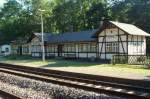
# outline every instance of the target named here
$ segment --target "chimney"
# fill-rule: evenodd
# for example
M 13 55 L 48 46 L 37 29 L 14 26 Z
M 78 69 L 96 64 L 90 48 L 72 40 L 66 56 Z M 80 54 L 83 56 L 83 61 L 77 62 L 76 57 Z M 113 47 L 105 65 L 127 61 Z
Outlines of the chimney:
M 103 25 L 104 21 L 104 19 L 106 18 L 102 17 L 100 23 L 100 27 Z
M 102 19 L 100 22 L 100 27 L 103 26 L 104 21 Z

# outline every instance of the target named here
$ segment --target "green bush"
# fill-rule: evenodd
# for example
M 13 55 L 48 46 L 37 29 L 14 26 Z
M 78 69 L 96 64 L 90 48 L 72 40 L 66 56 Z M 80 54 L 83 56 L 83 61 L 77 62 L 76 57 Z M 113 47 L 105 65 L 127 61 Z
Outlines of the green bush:
M 3 57 L 10 60 L 20 60 L 27 59 L 31 59 L 33 58 L 29 55 L 11 55 Z

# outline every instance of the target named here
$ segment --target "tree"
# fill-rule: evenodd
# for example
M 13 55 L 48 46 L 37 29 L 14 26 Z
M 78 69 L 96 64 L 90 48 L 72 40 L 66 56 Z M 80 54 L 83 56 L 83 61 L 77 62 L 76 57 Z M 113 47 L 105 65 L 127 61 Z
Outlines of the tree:
M 107 18 L 111 20 L 116 20 L 121 22 L 125 22 L 134 24 L 139 27 L 149 32 L 150 25 L 149 20 L 150 22 L 150 1 L 148 0 L 7 0 L 7 2 L 5 3 L 3 8 L 1 8 L 0 13 L 0 30 L 2 33 L 0 39 L 1 43 L 3 41 L 10 41 L 20 36 L 26 36 L 30 35 L 34 32 L 41 32 L 40 22 L 40 14 L 38 10 L 39 9 L 43 9 L 47 11 L 45 12 L 44 13 L 43 17 L 44 23 L 44 32 L 57 33 L 62 33 L 72 31 L 79 31 L 98 28 L 101 20 L 104 18 Z
M 18 20 L 18 15 L 22 12 L 20 12 L 22 7 L 19 3 L 14 0 L 8 0 L 8 2 L 3 5 L 5 6 L 1 9 L 0 16 L 0 22 L 1 26 L 0 24 L 0 29 L 3 34 L 2 33 L 3 38 L 2 36 L 1 40 L 5 40 L 6 41 L 13 38 L 17 33 L 16 34 L 17 30 L 14 28 L 15 26 L 13 23 L 17 22 L 15 21 Z M 15 34 L 12 34 L 13 33 Z
M 97 3 L 92 4 L 92 6 L 89 10 L 86 15 L 87 19 L 87 28 L 90 29 L 95 29 L 99 27 L 100 23 L 101 20 L 102 22 L 103 18 L 110 18 L 109 14 L 108 13 L 109 9 L 106 5 L 106 4 L 101 2 L 97 4 Z

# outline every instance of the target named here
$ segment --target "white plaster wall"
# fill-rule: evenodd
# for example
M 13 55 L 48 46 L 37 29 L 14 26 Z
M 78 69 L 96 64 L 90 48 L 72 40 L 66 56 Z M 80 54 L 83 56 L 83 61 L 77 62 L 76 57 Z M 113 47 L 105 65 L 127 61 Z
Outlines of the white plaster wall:
M 79 53 L 79 57 L 82 58 L 87 58 L 87 53 Z
M 105 54 L 101 54 L 100 59 L 105 59 Z
M 119 34 L 121 34 L 121 35 L 126 33 L 120 29 L 119 30 Z
M 31 43 L 29 43 L 29 54 L 31 55 L 32 50 L 31 47 Z
M 105 44 L 103 43 L 104 44 L 100 43 L 99 44 L 99 52 L 103 52 L 104 54 L 105 50 Z
M 68 53 L 71 54 L 76 54 L 76 57 L 83 58 L 87 58 L 87 55 L 90 59 L 90 57 L 96 57 L 96 52 L 94 53 L 88 53 L 88 56 L 86 52 L 85 54 L 84 52 L 78 54 L 79 50 L 79 45 L 80 47 L 79 43 L 66 43 L 65 45 L 64 43 L 63 50 L 64 51 L 66 52 L 67 50 L 68 44 L 73 44 L 75 47 L 74 52 L 77 52 L 75 53 Z M 39 45 L 42 45 L 41 44 L 40 40 L 36 37 L 33 39 L 32 38 L 31 44 L 32 48 L 31 46 L 31 52 L 37 52 L 41 52 L 41 47 Z M 32 53 L 32 56 L 36 57 L 35 56 L 39 57 L 39 54 L 37 53 L 33 54 L 35 53 Z M 51 53 L 49 54 L 47 54 L 47 56 L 51 56 L 49 55 L 51 54 L 55 54 L 55 56 L 58 56 L 58 53 Z M 56 47 L 56 52 L 57 52 L 57 44 L 53 44 L 54 47 Z M 63 53 L 62 51 L 62 57 L 66 55 L 64 54 L 68 54 L 67 53 Z M 38 46 L 35 47 L 37 48 L 34 48 L 33 44 L 34 45 L 38 45 Z M 85 44 L 89 44 L 91 43 L 86 43 L 85 41 Z M 50 52 L 48 49 L 47 52 Z M 50 45 L 49 43 L 48 45 Z M 38 49 L 37 47 L 38 47 L 39 47 Z
M 120 53 L 123 53 L 125 51 L 127 54 L 127 43 L 125 42 L 123 42 L 119 44 L 119 49 Z M 123 47 L 122 48 L 122 46 L 123 46 Z
M 55 53 L 55 56 L 58 56 L 58 53 Z
M 144 37 L 144 43 L 142 45 L 142 49 L 143 47 L 142 51 L 145 56 L 146 54 L 146 37 Z
M 78 49 L 79 45 L 78 44 L 74 45 L 77 47 L 75 49 L 77 53 L 79 50 Z
M 46 53 L 46 56 L 57 56 L 56 53 Z
M 131 37 L 132 36 L 128 37 L 132 39 L 128 42 L 128 54 L 131 55 L 145 55 L 146 53 L 146 38 L 142 36 L 137 36 L 139 37 L 135 36 Z M 130 42 L 132 41 L 139 41 L 137 42 Z M 141 38 L 142 38 L 143 39 L 141 39 Z M 142 43 L 141 41 L 142 40 Z
M 106 59 L 112 59 L 114 57 L 112 56 L 116 54 L 114 54 L 106 54 Z
M 31 43 L 26 43 L 28 44 L 23 44 L 22 47 L 22 54 L 27 55 L 31 55 L 31 49 L 32 51 L 31 47 Z M 28 53 L 24 52 L 25 48 L 24 50 L 24 47 L 28 47 Z
M 41 47 L 41 43 L 39 39 L 39 38 L 36 37 L 32 39 L 31 42 L 31 52 L 42 52 Z M 39 45 L 40 45 L 40 46 L 39 47 Z M 36 46 L 36 47 L 35 48 L 35 46 Z
M 88 53 L 88 58 L 92 58 L 92 57 L 96 58 L 96 53 Z
M 39 39 L 39 38 L 36 37 L 31 40 L 31 45 L 41 45 L 41 43 Z
M 111 29 L 106 29 L 106 42 L 110 42 L 110 43 L 114 42 L 118 42 L 118 28 L 115 28 Z M 127 43 L 123 41 L 126 41 L 127 37 L 125 32 L 119 29 L 119 35 L 120 35 L 119 39 L 120 43 L 119 41 L 119 52 L 122 53 L 125 51 L 127 54 Z M 99 34 L 98 41 L 101 42 L 104 42 L 102 47 L 102 43 L 99 43 L 99 53 L 105 53 L 105 45 L 106 47 L 105 42 L 105 38 L 104 41 L 103 40 L 104 37 L 102 36 L 105 36 L 105 30 L 104 30 L 100 33 Z M 106 52 L 107 56 L 106 54 L 106 59 L 111 59 L 114 54 L 107 54 Z M 101 58 L 100 56 L 101 59 L 105 59 L 105 54 L 101 54 Z M 121 42 L 122 41 L 124 49 L 123 50 Z M 122 39 L 120 40 L 120 37 Z M 102 52 L 101 50 L 102 48 Z
M 36 37 L 32 39 L 31 42 L 31 52 L 33 57 L 40 57 L 40 53 L 33 53 L 36 52 L 42 52 L 41 47 L 41 43 L 38 37 Z M 39 47 L 39 45 L 40 45 L 40 46 Z M 35 46 L 36 46 L 36 47 L 35 48 Z
M 39 53 L 32 53 L 32 56 L 35 57 L 40 57 L 42 55 Z
M 127 40 L 127 36 L 125 35 L 121 35 L 123 36 L 120 36 L 122 41 L 126 41 Z
M 18 54 L 17 49 L 18 51 L 18 46 L 14 44 L 11 44 L 11 54 Z
M 106 34 L 107 35 L 118 35 L 118 28 L 114 28 L 110 29 L 106 29 Z M 105 31 L 104 33 L 105 30 L 103 31 L 98 35 L 101 36 L 105 36 Z M 123 34 L 125 33 L 121 30 L 119 30 L 119 34 Z M 113 33 L 111 33 L 112 30 Z

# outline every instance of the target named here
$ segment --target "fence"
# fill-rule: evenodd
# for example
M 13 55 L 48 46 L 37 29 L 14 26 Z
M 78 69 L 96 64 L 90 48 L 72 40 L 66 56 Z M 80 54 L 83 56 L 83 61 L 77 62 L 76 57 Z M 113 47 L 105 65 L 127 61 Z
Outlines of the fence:
M 148 55 L 114 55 L 112 59 L 112 63 L 115 64 L 129 64 L 142 65 L 150 65 L 150 56 Z

